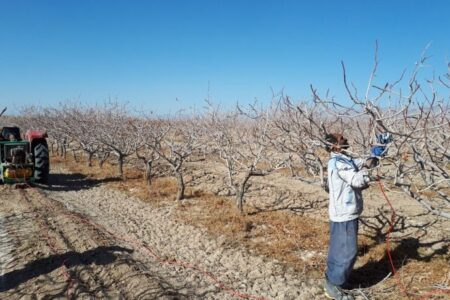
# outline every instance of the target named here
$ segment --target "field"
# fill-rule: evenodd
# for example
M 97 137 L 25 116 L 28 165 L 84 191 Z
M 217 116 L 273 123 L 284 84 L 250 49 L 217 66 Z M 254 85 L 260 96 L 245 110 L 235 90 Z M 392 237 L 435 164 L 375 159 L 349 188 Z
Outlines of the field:
M 126 180 L 121 180 L 114 175 L 115 168 L 107 163 L 101 169 L 96 165 L 87 168 L 85 163 L 54 157 L 52 162 L 51 185 L 24 189 L 15 189 L 11 186 L 2 186 L 2 267 L 2 298 L 42 297 L 47 296 L 78 298 L 164 298 L 169 299 L 202 298 L 226 299 L 258 297 L 262 299 L 324 299 L 320 285 L 325 266 L 328 234 L 327 223 L 327 194 L 317 187 L 291 179 L 281 172 L 260 178 L 250 188 L 244 216 L 236 210 L 231 197 L 218 185 L 197 183 L 199 176 L 217 179 L 219 167 L 210 162 L 205 171 L 204 162 L 194 161 L 188 163 L 186 200 L 176 202 L 177 187 L 174 179 L 162 176 L 155 179 L 149 189 L 143 181 L 142 173 L 132 169 L 125 168 Z M 359 243 L 360 253 L 352 278 L 353 292 L 359 299 L 414 298 L 444 298 L 450 274 L 448 246 L 449 222 L 428 214 L 418 205 L 413 205 L 400 194 L 387 191 L 397 213 L 397 220 L 392 238 L 391 251 L 398 274 L 393 277 L 386 254 L 386 234 L 391 213 L 377 186 L 373 185 L 365 194 L 365 211 L 362 218 Z M 281 190 L 290 192 L 280 197 Z

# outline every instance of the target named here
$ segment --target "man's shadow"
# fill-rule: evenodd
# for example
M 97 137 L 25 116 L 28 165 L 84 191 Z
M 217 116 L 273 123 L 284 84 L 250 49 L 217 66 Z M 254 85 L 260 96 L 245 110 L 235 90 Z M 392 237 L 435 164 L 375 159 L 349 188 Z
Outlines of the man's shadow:
M 440 240 L 426 243 L 422 243 L 416 238 L 409 237 L 411 238 L 402 239 L 397 247 L 391 250 L 391 255 L 395 269 L 398 271 L 404 266 L 408 264 L 410 260 L 422 261 L 429 262 L 435 256 L 448 254 L 449 248 L 443 245 L 440 249 L 433 250 L 430 254 L 424 255 L 419 254 L 419 248 L 425 248 L 432 249 L 431 247 L 436 244 L 444 242 L 448 242 L 448 240 Z M 359 287 L 363 288 L 370 287 L 378 283 L 387 277 L 392 271 L 387 251 L 380 260 L 375 261 L 371 261 L 360 267 L 353 270 L 348 281 L 348 285 L 353 288 Z
M 103 246 L 80 253 L 72 251 L 62 254 L 56 254 L 28 263 L 21 270 L 15 270 L 0 276 L 0 292 L 3 292 L 12 289 L 25 282 L 40 275 L 47 274 L 64 265 L 68 268 L 79 265 L 88 265 L 92 264 L 101 265 L 106 265 L 113 262 L 117 259 L 115 252 L 124 252 L 131 253 L 133 250 L 117 246 Z

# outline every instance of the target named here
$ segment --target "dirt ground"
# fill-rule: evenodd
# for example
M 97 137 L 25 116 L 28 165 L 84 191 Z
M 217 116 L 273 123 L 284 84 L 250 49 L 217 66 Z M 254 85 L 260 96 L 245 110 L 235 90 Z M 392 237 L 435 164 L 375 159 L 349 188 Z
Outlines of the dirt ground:
M 67 298 L 90 299 L 220 299 L 250 298 L 303 299 L 322 299 L 321 291 L 315 280 L 309 280 L 291 270 L 287 270 L 279 263 L 249 252 L 245 249 L 227 245 L 225 239 L 211 237 L 204 230 L 174 221 L 172 216 L 177 204 L 158 208 L 128 196 L 123 192 L 106 187 L 96 181 L 68 173 L 56 167 L 52 171 L 50 187 L 28 187 L 24 189 L 16 189 L 12 186 L 1 186 L 0 209 L 1 268 L 0 299 L 52 299 Z
M 205 172 L 203 166 L 188 175 L 189 196 L 182 206 L 172 201 L 153 202 L 137 197 L 142 180 L 128 180 L 125 184 L 112 176 L 88 176 L 76 172 L 65 164 L 57 163 L 52 165 L 50 185 L 17 189 L 13 186 L 0 186 L 0 299 L 278 299 L 325 299 L 320 286 L 326 254 L 327 233 L 326 194 L 317 187 L 276 174 L 253 181 L 246 205 L 247 215 L 244 219 L 235 215 L 233 204 L 226 200 L 229 193 L 216 172 Z M 397 213 L 392 249 L 396 266 L 411 297 L 447 299 L 448 294 L 439 293 L 448 287 L 450 276 L 448 248 L 450 233 L 449 223 L 424 212 L 421 208 L 387 187 Z M 383 279 L 390 274 L 385 249 L 385 238 L 391 214 L 379 191 L 375 188 L 366 193 L 366 207 L 361 221 L 360 252 L 353 277 L 356 299 L 397 299 L 403 296 L 394 278 Z M 164 180 L 156 180 L 149 198 L 171 198 L 173 186 Z M 219 197 L 213 197 L 200 193 L 207 188 Z

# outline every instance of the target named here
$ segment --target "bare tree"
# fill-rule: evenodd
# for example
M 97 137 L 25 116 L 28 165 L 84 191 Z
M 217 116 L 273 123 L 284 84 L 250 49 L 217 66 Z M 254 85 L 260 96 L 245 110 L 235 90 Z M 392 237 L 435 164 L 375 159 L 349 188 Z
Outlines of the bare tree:
M 77 104 L 63 104 L 60 109 L 60 113 L 61 126 L 66 133 L 74 141 L 78 144 L 80 149 L 84 151 L 87 155 L 87 164 L 91 168 L 94 155 L 100 150 L 101 144 L 99 141 L 99 132 L 95 122 L 98 113 L 92 108 Z M 72 151 L 76 151 L 73 147 Z
M 345 120 L 351 130 L 354 139 L 362 148 L 377 144 L 376 136 L 380 133 L 390 133 L 394 138 L 394 142 L 389 145 L 389 155 L 385 158 L 386 168 L 380 169 L 386 179 L 390 179 L 393 184 L 399 187 L 409 196 L 417 201 L 426 209 L 432 213 L 450 219 L 450 199 L 448 193 L 450 186 L 450 175 L 448 170 L 450 142 L 449 136 L 450 120 L 449 88 L 448 83 L 449 73 L 439 77 L 437 81 L 433 74 L 429 79 L 423 79 L 424 75 L 418 75 L 424 69 L 427 59 L 425 51 L 406 80 L 406 70 L 401 74 L 400 78 L 390 83 L 379 85 L 375 83 L 378 66 L 377 49 L 376 47 L 374 67 L 369 79 L 364 95 L 358 95 L 358 89 L 348 82 L 346 69 L 342 62 L 344 84 L 352 105 L 339 103 L 333 99 L 320 97 L 313 89 L 314 102 L 321 105 L 327 112 Z
M 277 114 L 274 119 L 274 138 L 272 142 L 279 151 L 289 154 L 289 166 L 293 169 L 295 165 L 306 171 L 309 178 L 306 178 L 297 174 L 292 170 L 292 175 L 303 181 L 310 183 L 319 183 L 324 186 L 326 182 L 325 171 L 326 170 L 324 158 L 326 154 L 324 150 L 325 141 L 323 140 L 328 130 L 331 130 L 337 121 L 328 116 L 319 105 L 305 102 L 293 103 L 289 97 L 282 95 Z M 294 164 L 297 159 L 300 164 Z
M 178 117 L 169 117 L 149 118 L 147 125 L 147 129 L 143 134 L 143 143 L 150 152 L 147 158 L 147 165 L 155 159 L 160 158 L 166 162 L 170 167 L 177 181 L 178 189 L 176 200 L 181 201 L 185 196 L 185 182 L 183 174 L 184 161 L 189 157 L 201 146 L 202 141 L 198 124 L 198 117 L 193 113 L 187 116 L 176 115 Z
M 136 131 L 138 135 L 142 140 L 142 144 L 140 148 L 136 149 L 136 156 L 144 165 L 144 179 L 149 190 L 152 180 L 154 163 L 159 160 L 159 156 L 157 151 L 155 151 L 155 147 L 157 147 L 154 137 L 155 131 L 157 128 L 155 121 L 150 117 L 146 117 L 139 121 L 134 124 Z
M 103 107 L 98 107 L 95 116 L 93 124 L 98 132 L 97 138 L 117 159 L 118 171 L 121 178 L 124 178 L 124 168 L 125 159 L 136 152 L 141 146 L 142 140 L 136 133 L 134 124 L 137 120 L 137 117 L 132 117 L 126 104 L 121 105 L 116 102 L 106 102 Z
M 228 173 L 228 183 L 235 196 L 237 209 L 242 213 L 244 212 L 244 198 L 249 186 L 249 180 L 255 176 L 264 176 L 268 174 L 272 171 L 282 166 L 286 159 L 281 155 L 275 153 L 271 143 L 273 126 L 272 127 L 271 117 L 274 107 L 270 106 L 266 108 L 256 105 L 252 105 L 245 109 L 238 106 L 233 110 L 229 112 L 222 112 L 219 107 L 215 107 L 209 102 L 209 110 L 205 118 L 205 127 L 208 140 L 213 144 L 213 148 L 222 163 L 226 166 Z

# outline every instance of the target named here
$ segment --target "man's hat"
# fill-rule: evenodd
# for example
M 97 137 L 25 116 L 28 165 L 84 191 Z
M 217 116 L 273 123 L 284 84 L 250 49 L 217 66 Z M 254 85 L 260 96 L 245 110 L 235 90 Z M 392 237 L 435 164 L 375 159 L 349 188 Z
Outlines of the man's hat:
M 339 152 L 343 149 L 345 149 L 349 148 L 349 144 L 347 139 L 341 134 L 337 133 L 333 133 L 331 134 L 327 134 L 325 137 L 326 144 L 326 148 L 328 152 L 334 151 L 335 152 Z

